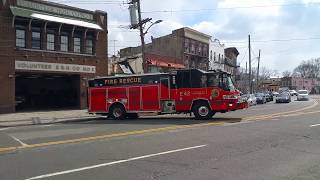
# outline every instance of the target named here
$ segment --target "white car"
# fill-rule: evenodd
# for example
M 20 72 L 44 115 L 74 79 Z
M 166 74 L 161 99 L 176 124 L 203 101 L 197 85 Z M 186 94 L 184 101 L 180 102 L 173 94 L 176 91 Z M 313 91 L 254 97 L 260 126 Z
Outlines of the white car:
M 249 106 L 252 106 L 257 104 L 256 98 L 254 94 L 249 94 L 245 95 L 247 96 L 247 101 Z
M 309 100 L 309 95 L 307 90 L 299 90 L 298 93 L 297 99 L 298 101 L 305 100 Z
M 297 96 L 299 94 L 294 90 L 289 90 L 290 95 L 293 96 Z

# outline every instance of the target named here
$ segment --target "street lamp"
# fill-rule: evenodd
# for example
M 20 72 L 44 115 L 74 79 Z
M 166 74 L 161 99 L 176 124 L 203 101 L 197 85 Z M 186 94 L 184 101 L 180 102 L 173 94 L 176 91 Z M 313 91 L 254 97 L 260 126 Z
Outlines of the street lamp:
M 148 31 L 153 25 L 158 24 L 164 21 L 162 20 L 158 20 L 154 22 L 146 29 L 146 31 L 142 34 L 145 35 L 148 33 Z
M 142 60 L 143 72 L 146 73 L 147 71 L 147 65 L 144 54 L 145 52 L 145 42 L 144 37 L 148 32 L 148 31 L 153 25 L 161 23 L 164 20 L 158 20 L 154 22 L 146 29 L 147 30 L 143 32 L 143 30 L 145 27 L 144 25 L 143 28 L 141 23 L 140 26 L 140 30 L 141 42 L 141 46 Z M 150 19 L 151 21 L 151 18 Z

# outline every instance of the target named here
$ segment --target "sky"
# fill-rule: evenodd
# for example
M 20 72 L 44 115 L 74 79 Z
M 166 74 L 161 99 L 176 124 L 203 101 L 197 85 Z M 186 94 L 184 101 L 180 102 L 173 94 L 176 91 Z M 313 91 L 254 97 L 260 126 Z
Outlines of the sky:
M 146 37 L 146 41 L 150 42 L 151 36 L 158 37 L 169 34 L 175 29 L 183 27 L 189 27 L 210 35 L 214 38 L 218 39 L 228 47 L 235 47 L 239 50 L 238 63 L 244 68 L 248 58 L 248 37 L 249 33 L 251 37 L 252 55 L 252 67 L 256 67 L 259 49 L 261 49 L 261 67 L 264 67 L 281 72 L 289 70 L 290 72 L 304 60 L 320 57 L 320 24 L 318 23 L 320 18 L 320 0 L 196 0 L 141 0 L 142 18 L 152 18 L 153 21 L 160 20 L 164 22 L 151 27 Z M 109 51 L 109 55 L 112 55 L 122 48 L 140 45 L 139 31 L 127 28 L 130 22 L 127 0 L 62 0 L 58 1 L 50 0 L 52 1 L 91 10 L 101 10 L 108 13 Z

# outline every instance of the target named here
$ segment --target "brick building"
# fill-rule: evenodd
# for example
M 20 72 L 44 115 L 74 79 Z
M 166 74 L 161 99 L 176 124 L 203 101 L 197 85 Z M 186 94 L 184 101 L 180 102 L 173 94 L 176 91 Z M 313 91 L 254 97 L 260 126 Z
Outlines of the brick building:
M 319 94 L 320 92 L 320 80 L 315 78 L 311 78 L 293 77 L 283 77 L 281 80 L 281 87 L 284 87 L 295 90 L 302 90 L 302 89 L 310 91 L 308 92 L 314 94 Z
M 0 113 L 13 112 L 19 109 L 24 110 L 30 110 L 72 108 L 76 109 L 81 108 L 85 108 L 87 103 L 86 83 L 88 78 L 107 75 L 107 13 L 99 11 L 90 11 L 45 1 L 31 0 L 8 0 L 0 2 L 0 93 Z
M 238 65 L 237 64 L 237 58 L 239 54 L 238 49 L 234 47 L 230 47 L 225 49 L 224 50 L 225 57 L 224 62 L 224 70 L 229 73 L 234 77 L 236 76 L 237 72 Z
M 206 70 L 208 70 L 209 60 L 208 61 L 209 47 L 209 43 L 211 36 L 205 34 L 187 27 L 174 30 L 171 34 L 157 38 L 152 38 L 152 43 L 146 44 L 145 51 L 145 58 L 148 64 L 148 72 L 165 72 L 171 69 L 192 68 L 196 68 Z M 137 47 L 131 47 L 125 48 L 120 50 L 120 57 L 122 61 L 127 63 L 131 66 L 135 73 L 142 73 L 141 46 Z

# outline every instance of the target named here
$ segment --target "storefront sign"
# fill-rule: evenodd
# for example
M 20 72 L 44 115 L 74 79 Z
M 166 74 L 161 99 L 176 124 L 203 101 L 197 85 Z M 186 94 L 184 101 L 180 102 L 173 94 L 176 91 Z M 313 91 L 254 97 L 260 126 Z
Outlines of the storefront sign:
M 65 72 L 84 73 L 96 73 L 96 67 L 94 66 L 79 65 L 71 64 L 50 63 L 39 62 L 23 61 L 15 61 L 15 69 L 18 70 L 23 70 L 42 71 L 46 71 Z
M 93 15 L 88 13 L 81 12 L 63 8 L 52 6 L 40 3 L 30 1 L 22 0 L 17 0 L 17 4 L 18 6 L 28 8 L 46 12 L 51 13 L 53 13 L 59 15 L 67 16 L 84 19 L 91 20 L 93 20 Z

